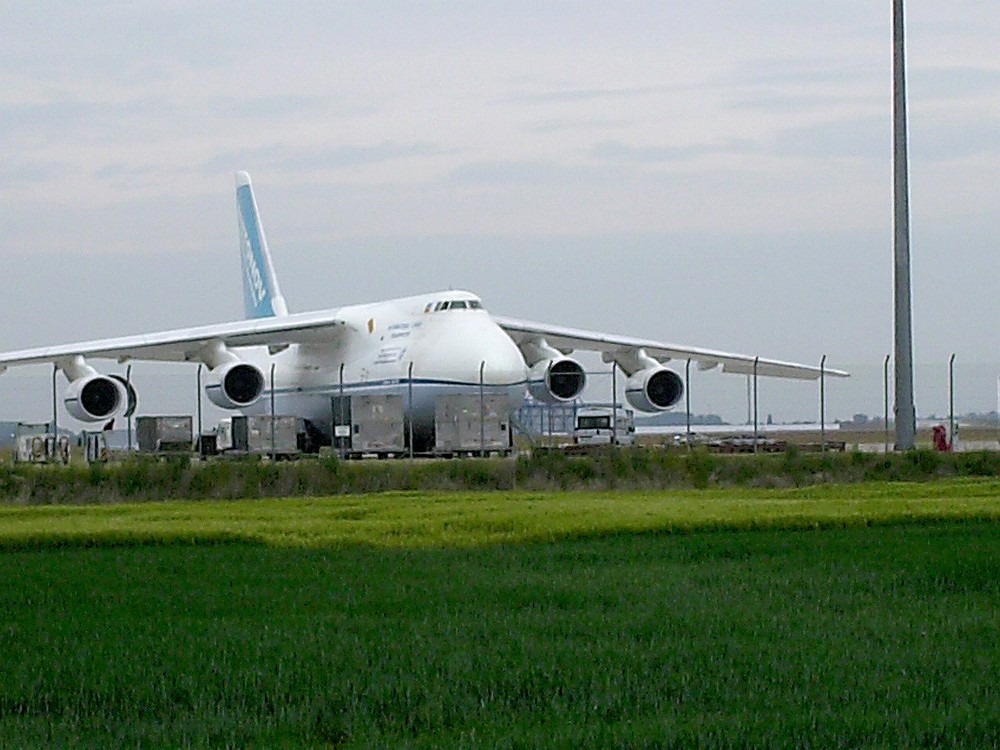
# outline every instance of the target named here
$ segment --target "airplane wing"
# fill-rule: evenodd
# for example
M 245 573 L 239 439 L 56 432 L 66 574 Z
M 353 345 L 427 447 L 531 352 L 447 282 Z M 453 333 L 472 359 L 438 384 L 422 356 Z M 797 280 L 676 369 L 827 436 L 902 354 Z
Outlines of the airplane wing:
M 77 355 L 87 358 L 104 359 L 177 362 L 200 361 L 198 354 L 202 347 L 211 342 L 221 342 L 228 348 L 264 345 L 275 351 L 294 343 L 328 343 L 333 341 L 347 329 L 347 322 L 337 317 L 336 311 L 322 311 L 231 322 L 146 334 L 89 341 L 0 353 L 0 373 L 9 366 L 56 362 Z
M 575 350 L 585 350 L 601 352 L 608 362 L 616 356 L 642 350 L 650 357 L 662 363 L 672 360 L 685 361 L 689 359 L 697 363 L 699 370 L 709 370 L 721 366 L 723 372 L 753 375 L 756 360 L 757 375 L 775 377 L 801 379 L 817 379 L 822 375 L 819 367 L 756 357 L 748 355 L 724 352 L 650 340 L 495 316 L 495 320 L 518 345 L 543 338 L 549 345 L 565 353 Z M 824 369 L 825 376 L 848 377 L 850 373 L 834 369 Z

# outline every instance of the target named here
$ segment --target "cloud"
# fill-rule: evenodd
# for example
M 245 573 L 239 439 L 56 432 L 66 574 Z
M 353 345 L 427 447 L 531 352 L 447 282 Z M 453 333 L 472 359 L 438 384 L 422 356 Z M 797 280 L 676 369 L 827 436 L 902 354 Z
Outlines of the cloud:
M 450 185 L 523 185 L 521 186 L 579 184 L 580 182 L 593 180 L 602 173 L 610 172 L 607 168 L 600 168 L 577 164 L 566 164 L 548 160 L 524 160 L 522 161 L 478 161 L 465 164 L 453 170 L 445 177 L 444 182 Z
M 737 93 L 727 102 L 727 106 L 735 112 L 757 112 L 781 115 L 808 113 L 849 103 L 860 107 L 864 106 L 884 104 L 885 96 L 874 93 L 868 94 L 860 92 L 852 94 L 831 91 L 810 93 L 798 92 L 786 92 L 774 90 L 748 91 Z
M 909 144 L 911 159 L 933 162 L 941 162 L 968 158 L 989 154 L 1000 154 L 1000 125 L 993 119 L 971 119 L 959 120 L 949 117 L 942 118 L 911 118 Z
M 852 60 L 841 57 L 774 57 L 749 59 L 740 62 L 739 67 L 730 74 L 720 79 L 720 83 L 740 88 L 748 86 L 774 86 L 782 88 L 793 87 L 797 89 L 814 86 L 828 87 L 839 84 L 854 85 L 858 83 L 872 80 L 872 72 L 863 60 Z
M 750 140 L 731 140 L 722 144 L 687 144 L 679 146 L 633 146 L 615 141 L 606 141 L 596 144 L 591 150 L 590 155 L 596 159 L 623 164 L 645 164 L 687 161 L 703 156 L 722 154 L 751 153 L 760 149 Z
M 914 69 L 908 72 L 908 86 L 910 96 L 915 99 L 943 99 L 948 100 L 972 97 L 978 95 L 995 95 L 1000 89 L 1000 70 L 974 67 L 929 67 Z
M 82 134 L 94 135 L 105 132 L 123 113 L 124 107 L 104 101 L 88 100 L 68 96 L 52 98 L 48 101 L 12 104 L 0 104 L 0 120 L 5 124 L 0 131 L 0 142 L 13 143 L 19 139 L 26 138 L 36 142 L 41 139 L 60 138 L 66 134 L 72 134 L 76 139 Z M 148 111 L 153 107 L 149 104 L 131 103 L 128 108 L 133 113 L 143 110 Z
M 372 114 L 378 111 L 374 106 L 349 105 L 345 103 L 336 101 L 330 97 L 313 95 L 274 94 L 274 95 L 239 97 L 219 97 L 211 102 L 212 107 L 241 118 L 250 116 L 255 117 L 264 116 L 278 118 L 298 115 L 335 114 Z
M 777 155 L 787 157 L 885 159 L 891 154 L 891 123 L 888 115 L 884 117 L 864 117 L 827 121 L 781 130 L 776 136 L 772 152 Z
M 16 159 L 0 162 L 0 182 L 3 186 L 5 192 L 15 189 L 46 183 L 65 172 L 65 169 L 54 163 L 31 159 Z
M 346 145 L 328 148 L 307 146 L 297 148 L 282 144 L 277 144 L 230 151 L 214 157 L 202 163 L 199 168 L 205 174 L 234 169 L 234 165 L 254 164 L 257 169 L 292 171 L 331 171 L 378 164 L 407 158 L 439 156 L 455 152 L 432 143 L 423 142 L 405 143 L 385 142 L 371 145 Z
M 780 156 L 816 158 L 851 158 L 887 161 L 892 153 L 891 120 L 888 111 L 884 117 L 877 116 L 821 122 L 781 131 L 776 137 L 773 152 Z M 951 112 L 938 113 L 931 110 L 921 114 L 911 106 L 908 122 L 910 161 L 941 162 L 1000 152 L 1000 126 L 992 119 L 956 116 Z
M 632 120 L 622 119 L 554 119 L 536 123 L 526 127 L 525 131 L 530 133 L 541 134 L 589 130 L 607 130 L 624 128 L 633 124 Z
M 572 88 L 517 94 L 500 100 L 500 104 L 545 104 L 567 102 L 581 102 L 603 100 L 624 100 L 657 95 L 669 92 L 677 88 L 666 86 L 644 86 L 646 87 L 598 88 Z

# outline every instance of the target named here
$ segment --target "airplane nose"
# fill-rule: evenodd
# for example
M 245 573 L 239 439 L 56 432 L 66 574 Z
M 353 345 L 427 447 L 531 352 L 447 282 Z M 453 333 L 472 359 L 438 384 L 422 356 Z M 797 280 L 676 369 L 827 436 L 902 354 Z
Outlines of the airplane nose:
M 527 368 L 524 358 L 514 342 L 499 327 L 495 327 L 490 336 L 484 338 L 480 351 L 482 359 L 479 366 L 483 368 L 482 380 L 485 385 L 501 385 L 506 386 L 524 383 L 527 377 Z
M 415 369 L 421 377 L 438 377 L 451 382 L 457 381 L 470 385 L 482 384 L 491 387 L 522 388 L 527 381 L 527 367 L 519 349 L 505 332 L 485 314 L 449 322 L 434 340 L 434 356 L 421 361 L 415 361 Z

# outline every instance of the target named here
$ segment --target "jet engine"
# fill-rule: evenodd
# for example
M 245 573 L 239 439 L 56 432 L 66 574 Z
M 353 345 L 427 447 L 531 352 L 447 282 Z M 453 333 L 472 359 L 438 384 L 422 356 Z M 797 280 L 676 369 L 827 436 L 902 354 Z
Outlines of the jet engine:
M 213 404 L 226 409 L 238 409 L 248 406 L 256 401 L 263 392 L 265 382 L 263 373 L 254 365 L 239 361 L 231 361 L 220 365 L 209 372 L 209 378 L 205 388 L 207 396 Z
M 570 401 L 580 394 L 584 388 L 586 379 L 583 367 L 573 359 L 562 357 L 539 361 L 530 368 L 528 379 L 528 391 L 536 400 L 549 404 L 563 403 Z
M 674 405 L 682 398 L 684 391 L 684 384 L 682 378 L 671 370 L 661 367 L 650 367 L 634 373 L 626 380 L 626 397 L 630 404 L 638 410 L 646 412 L 654 412 L 663 411 Z
M 91 373 L 71 381 L 64 395 L 64 403 L 68 413 L 78 420 L 89 422 L 96 422 L 106 420 L 117 412 L 126 401 L 127 395 L 124 386 L 115 378 L 94 373 L 91 369 Z

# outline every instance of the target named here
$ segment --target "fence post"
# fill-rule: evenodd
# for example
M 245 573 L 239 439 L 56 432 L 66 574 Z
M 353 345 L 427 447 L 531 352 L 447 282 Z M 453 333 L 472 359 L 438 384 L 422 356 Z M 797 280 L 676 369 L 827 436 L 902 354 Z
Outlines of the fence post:
M 274 383 L 275 363 L 272 362 L 270 369 L 270 418 L 271 416 L 270 431 L 271 457 L 272 462 L 276 461 L 275 430 L 275 402 Z
M 821 433 L 821 453 L 825 453 L 826 449 L 825 409 L 825 362 L 827 358 L 826 353 L 821 357 L 820 368 L 820 411 Z
M 52 379 L 52 417 L 53 433 L 56 438 L 56 443 L 58 436 L 58 420 L 57 397 L 57 389 L 56 380 L 58 369 L 57 365 L 53 364 Z
M 126 368 L 125 386 L 126 394 L 126 413 L 125 411 L 127 430 L 127 448 L 130 453 L 132 449 L 132 413 L 130 409 L 129 398 L 131 391 L 131 372 L 132 366 L 130 363 Z
M 690 452 L 691 446 L 691 410 L 690 387 L 690 370 L 691 360 L 689 357 L 686 362 L 685 371 L 685 392 L 686 414 L 686 447 Z
M 484 386 L 484 372 L 486 361 L 481 361 L 479 372 L 479 390 L 480 412 L 479 416 L 480 426 L 480 455 L 485 457 L 485 423 Z
M 884 452 L 889 453 L 890 438 L 889 419 L 889 369 L 890 355 L 886 353 L 884 361 L 883 375 L 884 389 L 884 435 L 885 443 Z
M 198 440 L 199 452 L 201 452 L 201 437 L 203 430 L 202 397 L 202 372 L 204 365 L 199 363 L 197 370 L 196 381 L 196 398 L 198 433 Z M 131 426 L 130 424 L 129 435 L 129 451 L 131 451 Z
M 954 365 L 956 354 L 952 353 L 949 359 L 949 428 L 948 439 L 953 451 L 957 446 L 954 439 L 955 429 L 954 398 Z
M 342 438 L 337 439 L 336 432 L 337 426 L 342 426 L 344 422 L 344 363 L 342 362 L 339 367 L 339 397 L 338 401 L 339 407 L 338 424 L 334 425 L 333 430 L 333 439 L 335 442 L 339 440 L 340 448 L 340 459 L 344 459 L 346 455 L 346 445 L 347 441 Z
M 758 422 L 758 374 L 759 356 L 755 356 L 753 366 L 753 422 L 754 432 L 753 449 L 755 454 L 758 453 L 758 435 L 759 431 Z
M 408 365 L 408 392 L 407 396 L 408 400 L 408 415 L 407 417 L 408 425 L 409 458 L 413 460 L 414 454 L 413 421 L 413 374 L 414 364 L 411 360 Z
M 611 372 L 612 384 L 612 424 L 611 441 L 612 447 L 617 446 L 617 366 L 617 361 L 613 359 Z

